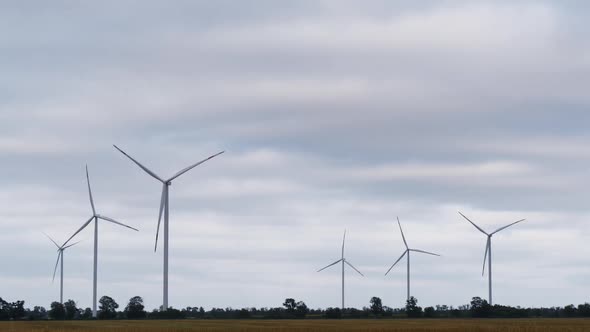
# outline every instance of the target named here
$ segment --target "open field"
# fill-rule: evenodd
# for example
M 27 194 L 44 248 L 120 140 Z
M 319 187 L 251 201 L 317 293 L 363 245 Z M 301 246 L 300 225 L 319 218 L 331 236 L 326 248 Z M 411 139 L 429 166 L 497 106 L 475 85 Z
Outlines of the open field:
M 575 332 L 590 331 L 590 319 L 445 319 L 395 320 L 382 320 L 163 320 L 119 321 L 69 321 L 65 322 L 47 321 L 15 322 L 0 322 L 0 331 L 5 332 L 72 332 L 95 331 L 134 332 L 148 331 L 177 332 L 206 331 L 335 331 L 370 331 L 453 332 L 480 332 L 488 331 L 525 332 Z

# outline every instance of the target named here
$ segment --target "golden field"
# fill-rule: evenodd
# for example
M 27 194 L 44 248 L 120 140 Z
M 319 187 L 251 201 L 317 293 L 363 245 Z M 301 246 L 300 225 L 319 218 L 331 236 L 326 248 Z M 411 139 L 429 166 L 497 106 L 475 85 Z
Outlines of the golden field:
M 137 332 L 145 331 L 152 332 L 232 331 L 279 331 L 283 332 L 296 331 L 376 331 L 443 332 L 480 332 L 495 331 L 518 332 L 590 332 L 590 319 L 422 319 L 418 320 L 402 319 L 385 319 L 381 320 L 361 319 L 353 320 L 145 320 L 131 321 L 127 320 L 105 321 L 44 321 L 0 322 L 0 331 L 5 332 L 73 332 L 92 331 Z

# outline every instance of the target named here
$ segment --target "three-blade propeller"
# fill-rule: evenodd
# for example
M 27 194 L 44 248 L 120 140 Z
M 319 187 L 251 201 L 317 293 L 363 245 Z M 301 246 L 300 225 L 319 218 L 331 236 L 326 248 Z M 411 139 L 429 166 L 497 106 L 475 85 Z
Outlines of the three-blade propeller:
M 480 227 L 459 211 L 458 212 L 459 214 L 481 232 L 487 236 L 486 247 L 485 249 L 482 270 L 482 276 L 484 275 L 485 271 L 486 263 L 486 259 L 490 253 L 489 253 L 491 245 L 491 237 L 495 234 L 505 229 L 521 222 L 525 221 L 527 219 L 521 219 L 505 226 L 499 228 L 493 232 L 492 233 L 488 233 L 485 231 Z
M 320 272 L 338 263 L 342 262 L 348 265 L 352 268 L 358 273 L 362 276 L 364 276 L 360 271 L 349 262 L 345 259 L 344 255 L 344 251 L 346 234 L 346 230 L 345 229 L 344 233 L 342 245 L 341 258 L 334 262 L 324 267 L 317 271 L 318 272 Z
M 399 217 L 397 217 L 397 220 L 399 228 L 401 233 L 402 239 L 406 248 L 406 249 L 402 254 L 392 265 L 387 271 L 385 274 L 386 275 L 390 272 L 397 263 L 402 260 L 403 257 L 411 251 L 425 254 L 437 256 L 441 256 L 441 255 L 434 253 L 418 249 L 414 249 L 409 247 L 407 242 L 400 222 Z
M 152 171 L 125 152 L 117 146 L 113 145 L 117 150 L 127 157 L 138 166 L 148 174 L 159 181 L 163 183 L 163 187 L 161 197 L 161 201 L 160 205 L 158 218 L 157 229 L 155 238 L 155 242 L 154 251 L 156 251 L 159 237 L 159 232 L 162 216 L 166 208 L 168 208 L 169 197 L 168 190 L 168 186 L 170 186 L 172 181 L 189 171 L 198 166 L 211 159 L 224 153 L 226 151 L 222 151 L 208 157 L 179 171 L 167 180 L 163 179 L 157 175 Z
M 73 246 L 81 242 L 81 241 L 76 242 L 72 244 L 66 246 L 65 244 L 61 246 L 58 245 L 57 242 L 53 240 L 50 236 L 43 232 L 43 233 L 57 248 L 58 254 L 56 262 L 54 269 L 52 280 L 52 282 L 54 282 L 56 273 L 60 259 L 62 259 L 64 250 Z
M 86 173 L 88 190 L 90 203 L 92 211 L 92 216 L 84 223 L 82 225 L 76 232 L 65 241 L 62 247 L 66 247 L 66 246 L 73 238 L 90 224 L 93 220 L 98 223 L 98 219 L 100 219 L 137 231 L 140 231 L 135 228 L 115 220 L 112 218 L 96 213 L 96 210 L 94 202 L 90 183 L 88 170 L 88 166 L 86 166 Z

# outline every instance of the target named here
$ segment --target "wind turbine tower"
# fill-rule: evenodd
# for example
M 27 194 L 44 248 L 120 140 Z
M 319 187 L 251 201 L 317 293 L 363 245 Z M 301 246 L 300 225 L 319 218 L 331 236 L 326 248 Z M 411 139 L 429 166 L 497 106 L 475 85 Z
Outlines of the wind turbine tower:
M 162 189 L 161 201 L 158 220 L 154 251 L 156 251 L 157 247 L 160 223 L 162 218 L 162 214 L 164 214 L 164 243 L 163 266 L 163 310 L 168 310 L 168 262 L 169 240 L 169 188 L 175 179 L 199 165 L 225 152 L 222 151 L 183 169 L 178 172 L 170 178 L 166 179 L 160 177 L 115 145 L 113 145 L 117 150 L 127 157 L 148 174 L 163 184 Z
M 113 219 L 103 215 L 101 215 L 96 212 L 91 189 L 88 172 L 88 168 L 86 165 L 86 174 L 88 187 L 89 197 L 93 215 L 62 245 L 65 246 L 73 238 L 93 221 L 94 221 L 94 251 L 93 274 L 93 317 L 97 317 L 97 270 L 98 248 L 98 223 L 99 219 L 113 223 L 133 230 L 138 231 L 138 229 L 132 227 L 119 222 Z
M 345 297 L 344 286 L 345 264 L 349 265 L 349 266 L 362 276 L 364 276 L 361 272 L 352 265 L 344 256 L 345 239 L 346 235 L 346 231 L 345 229 L 343 239 L 341 255 L 341 259 L 340 259 L 321 269 L 316 272 L 319 272 L 338 263 L 342 263 L 342 267 L 341 265 L 342 271 L 342 303 L 341 307 L 343 311 L 345 307 L 345 300 L 344 302 Z
M 64 304 L 63 299 L 63 264 L 64 266 L 63 260 L 64 250 L 75 245 L 80 242 L 76 242 L 72 244 L 65 246 L 60 246 L 48 235 L 44 233 L 47 238 L 53 243 L 54 243 L 57 248 L 58 253 L 57 260 L 55 266 L 53 275 L 52 282 L 54 282 L 56 273 L 58 266 L 58 265 L 61 261 L 60 270 L 60 303 Z
M 403 253 L 393 264 L 385 274 L 386 276 L 390 272 L 395 265 L 407 254 L 407 300 L 409 300 L 411 296 L 410 289 L 410 253 L 415 252 L 437 256 L 441 256 L 438 254 L 429 252 L 422 250 L 409 248 L 404 235 L 399 218 L 397 218 L 398 223 L 404 244 L 406 249 Z
M 484 255 L 484 258 L 482 270 L 482 277 L 484 274 L 486 263 L 486 257 L 488 260 L 488 285 L 489 297 L 488 301 L 491 306 L 492 304 L 492 240 L 492 236 L 497 233 L 511 226 L 526 220 L 522 219 L 507 225 L 499 228 L 490 234 L 486 232 L 472 221 L 460 212 L 457 212 L 476 228 L 481 232 L 487 236 L 486 247 Z

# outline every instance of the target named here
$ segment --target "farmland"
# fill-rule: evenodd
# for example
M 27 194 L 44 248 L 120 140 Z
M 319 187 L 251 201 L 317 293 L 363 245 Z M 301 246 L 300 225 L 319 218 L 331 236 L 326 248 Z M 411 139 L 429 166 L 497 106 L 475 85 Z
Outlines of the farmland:
M 590 319 L 431 319 L 412 320 L 408 319 L 385 319 L 379 320 L 359 319 L 357 320 L 142 320 L 134 321 L 126 320 L 104 321 L 28 321 L 0 322 L 0 331 L 7 332 L 74 332 L 91 331 L 136 332 L 147 331 L 152 332 L 231 331 L 280 331 L 284 332 L 293 331 L 381 331 L 438 332 L 484 332 L 488 331 L 525 332 L 575 332 L 590 331 Z

